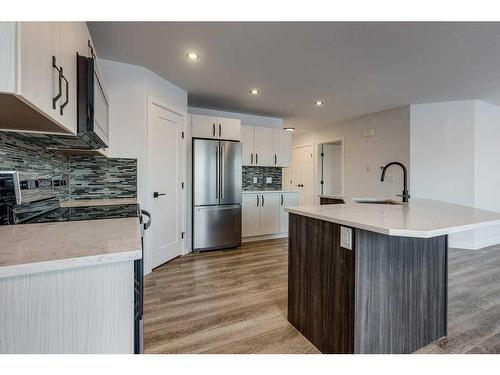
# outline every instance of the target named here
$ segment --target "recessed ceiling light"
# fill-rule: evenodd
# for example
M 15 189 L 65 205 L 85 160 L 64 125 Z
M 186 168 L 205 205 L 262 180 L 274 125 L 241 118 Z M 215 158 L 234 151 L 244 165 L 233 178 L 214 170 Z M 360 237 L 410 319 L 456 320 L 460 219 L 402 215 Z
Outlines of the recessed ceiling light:
M 315 100 L 315 105 L 318 106 L 322 106 L 323 105 L 323 101 L 321 100 L 317 100 L 316 102 Z
M 296 128 L 290 127 L 285 127 L 284 130 L 287 131 L 293 132 L 295 129 Z
M 199 54 L 197 52 L 191 51 L 193 52 L 188 52 L 186 55 L 187 58 L 191 60 L 198 60 L 199 58 Z
M 250 92 L 252 95 L 256 95 L 259 94 L 260 91 L 258 90 L 260 89 L 254 88 L 250 90 Z

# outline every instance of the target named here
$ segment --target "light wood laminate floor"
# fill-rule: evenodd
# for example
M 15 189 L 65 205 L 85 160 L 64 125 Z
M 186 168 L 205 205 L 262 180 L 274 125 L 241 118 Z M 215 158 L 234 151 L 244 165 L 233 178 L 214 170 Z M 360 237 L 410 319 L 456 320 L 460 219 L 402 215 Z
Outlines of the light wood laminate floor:
M 247 244 L 236 250 L 217 251 L 180 257 L 154 270 L 145 280 L 145 353 L 318 353 L 317 349 L 286 320 L 287 282 L 287 240 L 275 240 Z M 448 337 L 421 349 L 418 353 L 500 353 L 500 247 L 471 251 L 449 249 L 449 326 Z

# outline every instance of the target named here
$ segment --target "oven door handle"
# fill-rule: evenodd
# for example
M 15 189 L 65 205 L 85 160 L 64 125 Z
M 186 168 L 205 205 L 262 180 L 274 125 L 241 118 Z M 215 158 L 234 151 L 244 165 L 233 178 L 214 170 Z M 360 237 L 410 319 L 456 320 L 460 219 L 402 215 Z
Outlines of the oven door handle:
M 147 211 L 143 209 L 141 209 L 141 215 L 147 216 L 148 217 L 148 221 L 144 223 L 143 222 L 143 226 L 144 230 L 146 230 L 150 227 L 151 223 L 151 214 Z

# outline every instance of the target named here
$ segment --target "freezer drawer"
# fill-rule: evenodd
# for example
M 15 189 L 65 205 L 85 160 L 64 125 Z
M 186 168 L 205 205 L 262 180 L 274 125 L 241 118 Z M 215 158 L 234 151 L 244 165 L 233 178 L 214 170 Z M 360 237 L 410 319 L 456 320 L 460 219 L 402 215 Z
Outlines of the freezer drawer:
M 195 207 L 193 219 L 194 231 L 193 247 L 194 251 L 211 250 L 238 246 L 241 245 L 241 205 L 228 205 L 226 206 L 213 206 Z

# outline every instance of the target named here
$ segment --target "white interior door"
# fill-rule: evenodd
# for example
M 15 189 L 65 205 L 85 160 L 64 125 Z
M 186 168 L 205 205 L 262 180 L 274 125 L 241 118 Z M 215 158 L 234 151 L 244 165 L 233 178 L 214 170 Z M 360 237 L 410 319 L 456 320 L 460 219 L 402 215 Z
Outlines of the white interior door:
M 313 205 L 315 202 L 314 173 L 313 168 L 313 146 L 311 145 L 294 148 L 292 152 L 292 165 L 290 173 L 291 177 L 291 188 L 300 191 L 299 200 L 299 205 Z
M 148 126 L 149 134 L 149 206 L 152 217 L 152 224 L 149 230 L 152 259 L 152 269 L 182 254 L 182 245 L 181 234 L 182 230 L 181 199 L 181 161 L 183 118 L 179 115 L 152 103 L 149 106 Z

